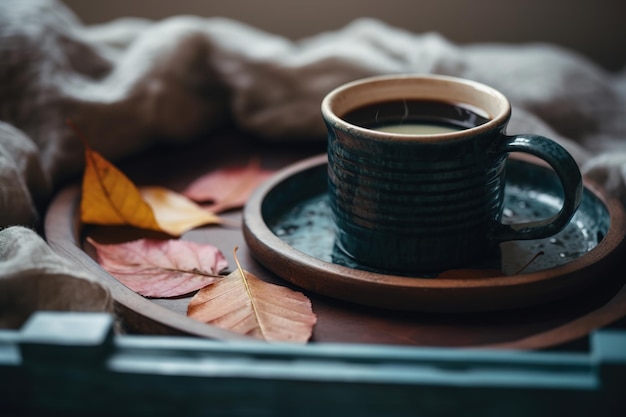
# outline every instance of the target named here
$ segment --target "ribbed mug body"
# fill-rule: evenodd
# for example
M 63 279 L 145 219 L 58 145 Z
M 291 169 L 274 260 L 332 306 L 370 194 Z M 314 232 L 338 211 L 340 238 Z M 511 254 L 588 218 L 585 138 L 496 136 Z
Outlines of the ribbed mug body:
M 489 150 L 489 144 L 498 133 L 492 131 L 465 139 L 433 141 L 429 142 L 382 140 L 328 125 L 328 183 L 331 207 L 336 227 L 336 243 L 342 251 L 364 264 L 387 271 L 403 273 L 440 270 L 465 264 L 489 250 L 488 234 L 491 226 L 498 224 L 502 214 L 504 178 L 504 157 L 493 155 Z

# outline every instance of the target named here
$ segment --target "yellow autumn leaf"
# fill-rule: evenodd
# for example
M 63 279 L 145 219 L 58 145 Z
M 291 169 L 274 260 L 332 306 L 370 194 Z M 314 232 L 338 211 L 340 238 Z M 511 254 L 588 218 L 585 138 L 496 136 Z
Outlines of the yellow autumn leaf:
M 162 231 L 174 236 L 178 236 L 187 231 L 203 225 L 221 223 L 221 218 L 210 212 L 204 209 L 186 197 L 180 194 L 162 187 L 154 186 L 146 186 L 139 189 L 141 195 L 144 201 L 151 207 L 159 225 Z
M 126 225 L 166 233 L 173 236 L 178 236 L 185 232 L 201 225 L 221 223 L 221 218 L 201 207 L 183 195 L 162 187 L 146 187 L 138 188 L 127 176 L 101 155 L 92 149 L 74 126 L 70 124 L 85 145 L 85 167 L 82 184 L 82 193 L 80 205 L 80 218 L 83 223 L 103 225 Z
M 86 161 L 82 184 L 82 195 L 80 204 L 81 222 L 90 224 L 111 225 L 129 225 L 145 229 L 160 231 L 162 230 L 154 215 L 152 208 L 143 199 L 134 183 L 112 164 L 97 152 L 92 150 L 85 142 L 85 155 Z

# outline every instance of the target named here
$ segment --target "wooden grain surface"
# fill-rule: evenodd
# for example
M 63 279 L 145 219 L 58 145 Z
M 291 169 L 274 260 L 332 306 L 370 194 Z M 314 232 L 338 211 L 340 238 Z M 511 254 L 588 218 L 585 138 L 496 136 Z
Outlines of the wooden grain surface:
M 304 291 L 311 298 L 318 321 L 313 334 L 312 342 L 366 343 L 423 346 L 486 347 L 507 347 L 523 349 L 538 349 L 571 343 L 576 349 L 585 347 L 586 337 L 591 331 L 608 325 L 626 316 L 625 251 L 623 246 L 613 254 L 606 268 L 600 272 L 603 284 L 567 298 L 536 307 L 499 312 L 455 313 L 400 312 L 351 304 Z M 245 337 L 188 319 L 184 314 L 190 297 L 160 300 L 145 299 L 129 290 L 100 268 L 93 259 L 93 249 L 83 240 L 89 235 L 103 241 L 122 241 L 146 236 L 145 232 L 127 228 L 84 227 L 78 220 L 77 211 L 79 188 L 75 183 L 63 189 L 52 203 L 46 217 L 45 234 L 52 247 L 65 256 L 72 257 L 110 288 L 116 301 L 118 315 L 128 332 L 144 334 L 186 334 L 226 340 Z M 180 148 L 160 148 L 116 164 L 136 183 L 142 185 L 160 185 L 179 190 L 200 175 L 220 167 L 245 163 L 251 155 L 260 156 L 263 167 L 277 169 L 304 158 L 324 152 L 324 143 L 279 145 L 269 144 L 237 132 L 222 132 Z M 245 242 L 241 228 L 209 226 L 196 229 L 185 234 L 182 239 L 217 245 L 233 266 L 232 249 L 239 246 L 238 257 L 246 269 L 267 281 L 296 288 L 269 271 L 254 259 Z M 241 211 L 226 214 L 233 221 L 241 221 Z

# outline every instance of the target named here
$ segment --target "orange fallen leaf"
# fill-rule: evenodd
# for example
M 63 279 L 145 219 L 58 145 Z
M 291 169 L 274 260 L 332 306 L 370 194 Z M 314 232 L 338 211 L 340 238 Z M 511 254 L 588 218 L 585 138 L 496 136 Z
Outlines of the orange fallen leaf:
M 317 318 L 312 309 L 310 300 L 303 294 L 284 287 L 268 283 L 243 270 L 236 257 L 235 248 L 235 259 L 238 269 L 226 277 L 202 289 L 189 302 L 187 315 L 192 318 L 222 328 L 268 341 L 287 341 L 304 343 L 310 338 Z
M 230 209 L 239 208 L 243 206 L 253 191 L 264 181 L 272 175 L 274 171 L 261 169 L 258 159 L 252 159 L 246 167 L 227 168 L 214 171 L 200 177 L 191 183 L 182 193 L 194 201 L 201 203 L 210 202 L 204 208 L 214 213 L 222 212 Z
M 98 153 L 94 151 L 85 143 L 85 153 L 86 163 L 82 183 L 82 193 L 80 205 L 81 222 L 90 224 L 113 225 L 130 225 L 145 229 L 161 231 L 151 208 L 142 198 L 136 186 L 126 176 L 107 160 Z
M 202 225 L 221 223 L 223 219 L 202 208 L 192 201 L 180 194 L 161 187 L 144 187 L 140 189 L 123 173 L 105 158 L 91 148 L 75 127 L 70 124 L 81 139 L 85 147 L 85 167 L 82 183 L 82 192 L 80 206 L 80 218 L 83 223 L 103 225 L 125 225 L 162 232 L 174 236 L 178 236 L 189 230 Z
M 219 249 L 211 245 L 177 240 L 157 240 L 143 239 L 117 244 L 101 244 L 88 237 L 88 241 L 96 250 L 98 262 L 104 269 L 130 289 L 144 296 L 161 298 L 178 296 L 190 293 L 211 284 L 222 277 L 217 274 L 227 267 L 227 261 Z

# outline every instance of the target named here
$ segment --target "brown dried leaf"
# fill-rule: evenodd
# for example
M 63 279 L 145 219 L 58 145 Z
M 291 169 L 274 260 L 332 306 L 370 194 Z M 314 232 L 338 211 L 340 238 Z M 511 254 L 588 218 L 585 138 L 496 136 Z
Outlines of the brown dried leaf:
M 287 341 L 305 343 L 311 336 L 317 318 L 312 309 L 310 300 L 303 294 L 284 287 L 268 283 L 241 268 L 235 254 L 238 269 L 223 279 L 199 291 L 191 300 L 188 306 L 187 315 L 192 318 L 222 328 L 268 341 Z

